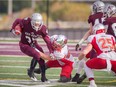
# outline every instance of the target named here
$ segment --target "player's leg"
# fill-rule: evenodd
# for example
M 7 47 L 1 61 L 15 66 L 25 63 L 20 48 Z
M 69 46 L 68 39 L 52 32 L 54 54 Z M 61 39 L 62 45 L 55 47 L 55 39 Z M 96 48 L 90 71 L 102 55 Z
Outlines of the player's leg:
M 77 84 L 81 84 L 84 80 L 85 78 L 86 80 L 86 76 L 87 78 L 85 71 L 84 74 L 77 79 Z
M 43 72 L 42 76 L 41 74 L 41 79 L 43 77 L 44 78 L 45 77 L 45 73 L 44 68 L 45 70 L 44 66 L 45 67 L 44 63 L 45 64 L 43 61 L 44 61 L 43 59 L 42 63 L 40 63 L 41 60 L 39 52 L 36 50 L 35 49 L 35 48 L 28 46 L 30 45 L 20 44 L 20 47 L 21 51 L 29 56 L 30 56 L 37 60 L 39 64 L 41 64 L 40 66 L 44 69 L 42 70 Z M 46 81 L 46 79 L 44 80 L 45 81 Z M 42 81 L 43 81 L 43 80 L 42 80 Z
M 28 45 L 20 43 L 19 46 L 20 46 L 20 50 L 27 55 L 33 57 L 34 53 L 35 52 L 32 52 L 36 50 L 32 47 L 31 47 Z M 37 80 L 33 72 L 35 65 L 36 67 L 37 61 L 36 59 L 33 59 L 31 60 L 30 69 L 28 69 L 28 74 L 27 72 L 28 75 L 32 80 L 37 81 Z
M 89 87 L 97 87 L 97 84 L 96 86 L 94 78 L 94 74 L 92 70 L 93 69 L 103 69 L 107 68 L 107 65 L 106 60 L 98 58 L 94 58 L 92 59 L 87 61 L 84 67 L 86 74 L 90 82 L 90 83 Z
M 78 65 L 77 70 L 75 76 L 72 78 L 72 82 L 77 82 L 77 80 L 78 80 L 82 70 L 83 70 L 84 65 L 85 61 L 83 58 L 80 62 L 79 60 L 77 67 Z
M 41 73 L 41 81 L 43 82 L 47 81 L 46 74 L 46 69 L 45 71 L 46 67 L 45 62 L 41 57 L 40 60 L 37 62 L 39 62 L 39 66 Z M 36 43 L 35 42 L 35 46 L 37 49 L 35 50 L 38 50 L 42 52 L 43 54 L 44 52 L 40 45 Z M 39 55 L 40 58 L 39 52 L 37 55 Z
M 47 70 L 49 68 L 55 67 L 59 67 L 59 64 L 57 60 L 49 60 L 51 61 L 47 61 L 45 64 L 45 70 Z M 39 68 L 38 68 L 34 70 L 34 73 L 39 74 L 41 73 L 41 69 Z
M 27 71 L 28 76 L 32 79 L 32 80 L 37 81 L 36 76 L 34 74 L 34 70 L 37 64 L 37 60 L 36 59 L 32 59 L 31 62 L 30 67 Z
M 40 58 L 39 62 L 39 66 L 41 71 L 41 81 L 43 82 L 47 81 L 46 74 L 45 65 L 45 61 L 44 60 Z
M 87 60 L 89 58 L 90 59 L 98 57 L 97 56 L 97 55 L 94 49 L 92 49 L 86 56 Z M 77 79 L 77 84 L 79 84 L 83 82 L 86 77 L 87 77 L 85 71 L 84 74 Z
M 62 68 L 60 76 L 59 82 L 69 82 L 71 79 L 71 75 L 73 68 L 73 62 L 69 61 L 65 59 L 62 60 L 62 62 L 66 65 L 61 66 Z
M 114 73 L 116 76 L 116 61 L 112 61 L 111 59 L 112 68 L 111 69 Z

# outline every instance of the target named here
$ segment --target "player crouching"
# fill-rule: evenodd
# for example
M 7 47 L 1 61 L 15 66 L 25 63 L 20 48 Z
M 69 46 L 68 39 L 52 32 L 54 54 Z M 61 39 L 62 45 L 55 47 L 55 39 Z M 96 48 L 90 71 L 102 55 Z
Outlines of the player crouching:
M 108 72 L 112 71 L 116 73 L 116 52 L 114 51 L 116 46 L 115 45 L 115 38 L 111 35 L 105 33 L 106 30 L 103 24 L 96 24 L 93 28 L 93 35 L 89 36 L 87 40 L 88 43 L 85 49 L 80 54 L 78 58 L 80 60 L 84 58 L 84 56 L 90 52 L 92 48 L 97 52 L 98 56 L 94 58 L 89 60 L 86 62 L 84 67 L 85 69 L 86 74 L 90 82 L 90 85 L 87 87 L 97 87 L 97 85 L 95 83 L 94 78 L 94 74 L 92 70 L 95 69 L 107 69 Z
M 72 55 L 70 53 L 68 49 L 67 42 L 67 38 L 63 35 L 54 35 L 52 36 L 51 37 L 51 41 L 53 49 L 54 49 L 53 54 L 49 55 L 51 56 L 53 60 L 51 60 L 47 61 L 45 65 L 46 65 L 46 69 L 51 68 L 56 68 L 60 67 L 61 68 L 60 79 L 57 81 L 62 82 L 69 82 L 71 79 L 71 74 L 73 69 L 73 65 L 74 59 Z M 41 72 L 41 70 L 39 69 L 35 69 L 34 72 L 40 74 Z

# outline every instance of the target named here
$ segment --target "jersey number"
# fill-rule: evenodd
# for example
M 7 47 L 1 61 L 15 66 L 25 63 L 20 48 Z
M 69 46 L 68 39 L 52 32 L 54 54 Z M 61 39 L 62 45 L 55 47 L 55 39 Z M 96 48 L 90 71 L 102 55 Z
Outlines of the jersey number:
M 100 48 L 103 49 L 110 48 L 112 51 L 114 48 L 114 46 L 112 44 L 112 40 L 109 38 L 100 38 L 98 41 L 98 43 L 102 43 L 101 44 Z
M 114 32 L 114 33 L 116 37 L 116 23 L 113 23 L 112 26 L 112 28 Z
M 95 19 L 95 24 L 94 25 L 98 24 L 99 23 L 103 23 L 104 19 L 105 18 L 100 18 L 102 19 Z
M 28 41 L 28 43 L 32 43 L 34 40 L 34 38 L 31 39 L 29 36 L 26 36 L 26 38 Z

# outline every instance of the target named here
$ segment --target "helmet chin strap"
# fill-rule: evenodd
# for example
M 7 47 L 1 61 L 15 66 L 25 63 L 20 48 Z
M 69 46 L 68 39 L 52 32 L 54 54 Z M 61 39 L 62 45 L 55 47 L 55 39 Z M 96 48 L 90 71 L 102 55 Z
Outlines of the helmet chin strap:
M 37 31 L 40 30 L 43 24 L 43 23 L 38 27 L 33 26 L 32 28 Z

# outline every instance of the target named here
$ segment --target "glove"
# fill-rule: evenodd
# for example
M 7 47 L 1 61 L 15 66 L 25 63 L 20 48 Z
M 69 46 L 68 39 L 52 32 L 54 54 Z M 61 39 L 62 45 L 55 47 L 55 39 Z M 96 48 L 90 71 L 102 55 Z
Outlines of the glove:
M 80 47 L 78 43 L 75 48 L 76 52 L 77 51 L 82 49 Z
M 10 32 L 12 32 L 13 35 L 17 35 L 16 34 L 14 29 L 11 29 Z
M 50 56 L 52 60 L 55 60 L 55 57 L 53 53 L 50 53 Z

